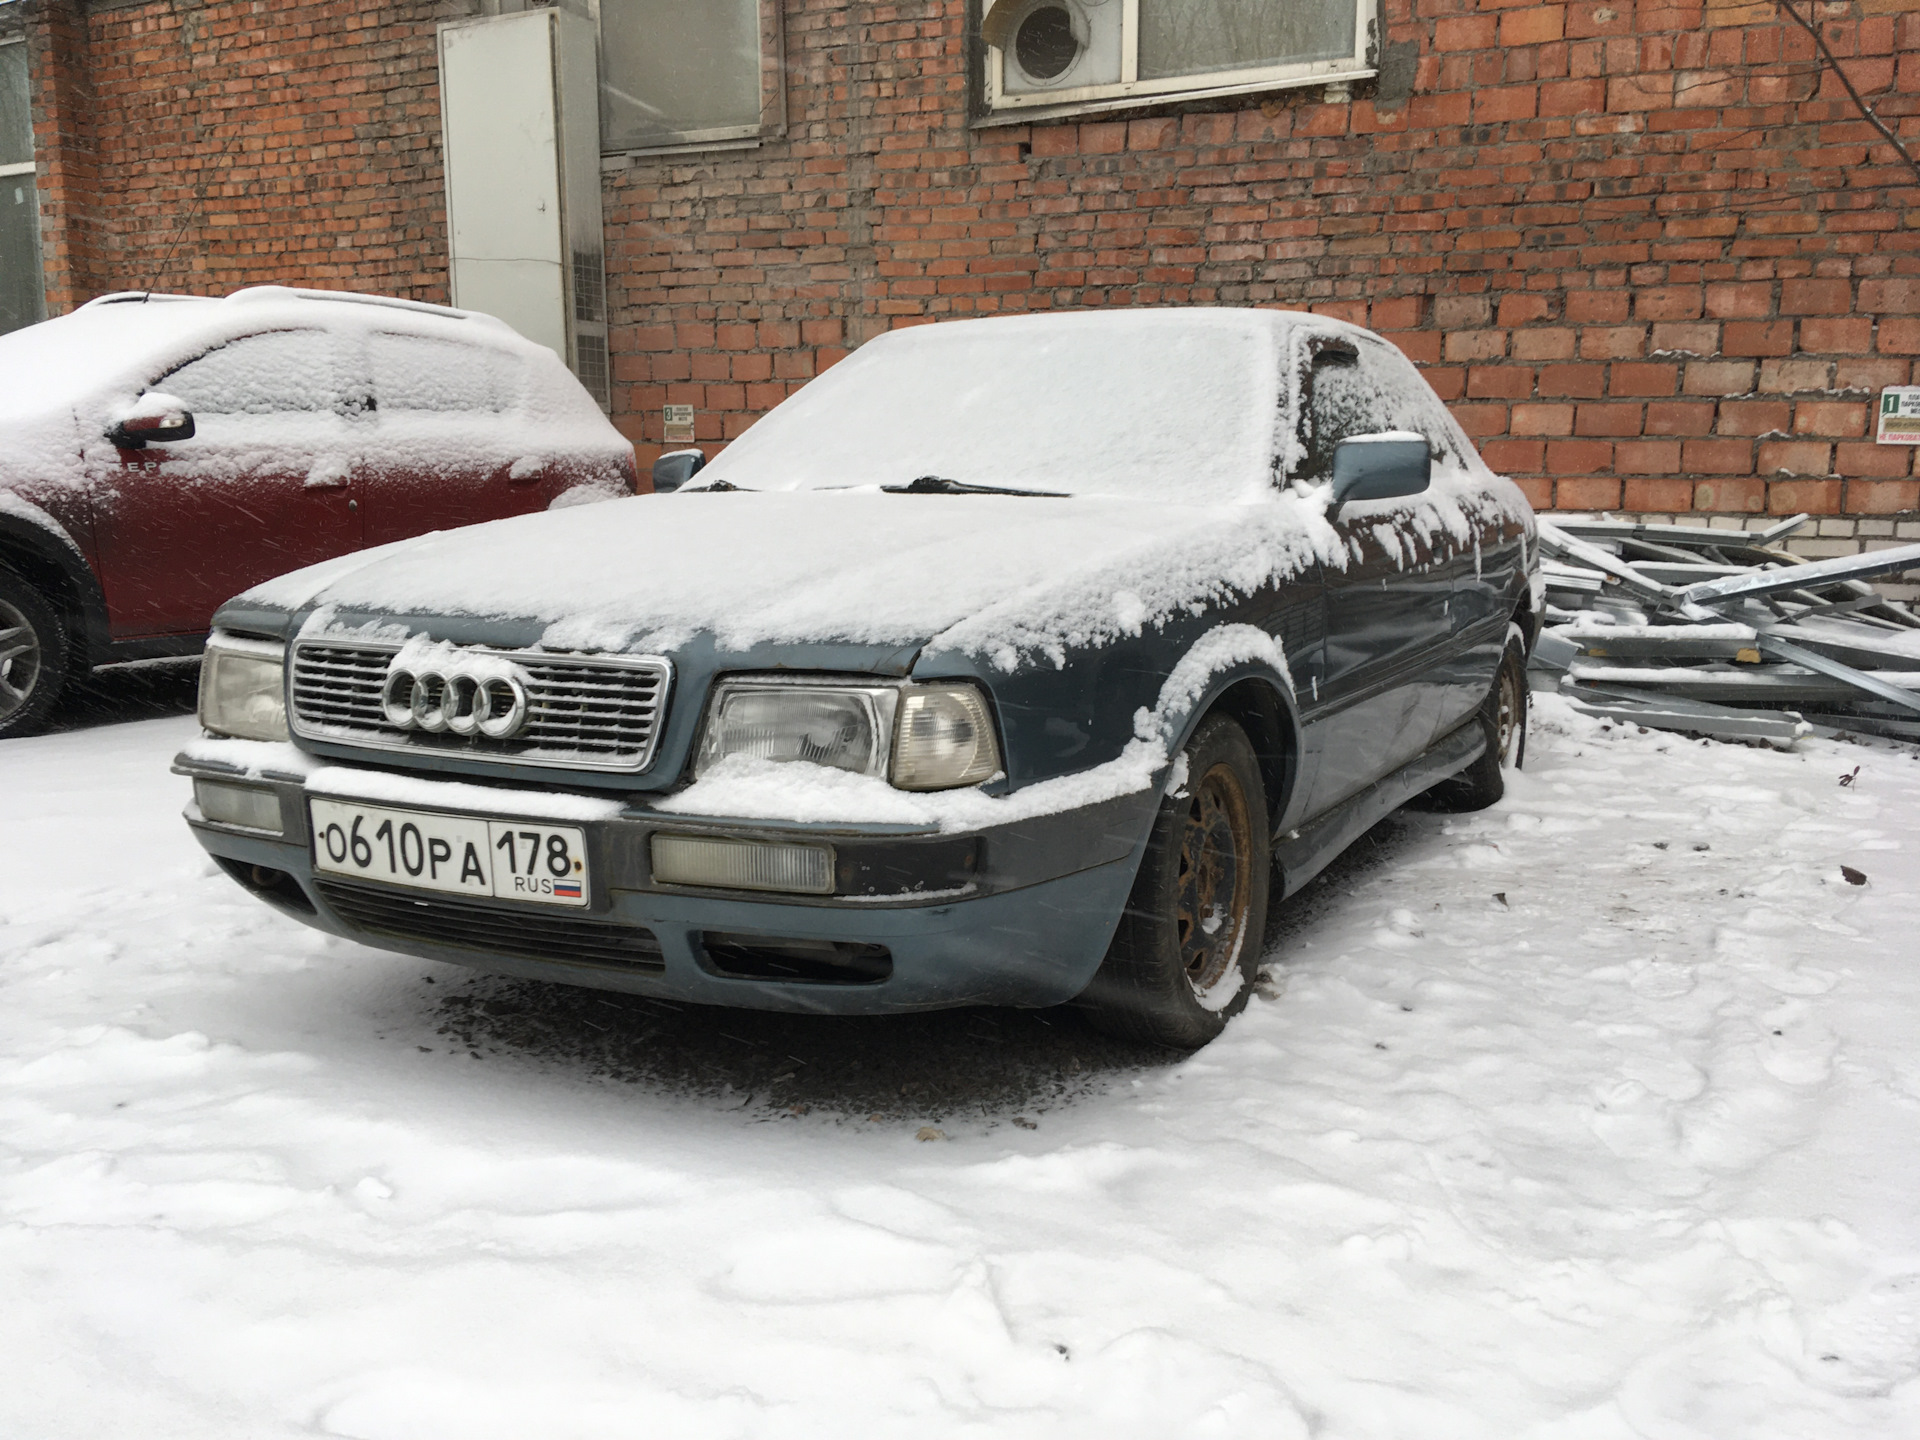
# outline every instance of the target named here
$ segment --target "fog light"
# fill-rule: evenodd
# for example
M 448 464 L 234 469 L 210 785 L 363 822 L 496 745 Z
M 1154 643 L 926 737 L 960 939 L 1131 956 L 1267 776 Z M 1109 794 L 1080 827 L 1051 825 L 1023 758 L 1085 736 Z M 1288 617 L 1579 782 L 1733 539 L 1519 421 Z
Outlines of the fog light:
M 203 817 L 210 822 L 279 834 L 283 833 L 280 802 L 277 794 L 269 789 L 196 779 L 194 783 L 195 800 Z
M 693 836 L 656 834 L 651 841 L 652 868 L 655 881 L 672 884 L 824 895 L 833 893 L 833 853 L 830 847 Z

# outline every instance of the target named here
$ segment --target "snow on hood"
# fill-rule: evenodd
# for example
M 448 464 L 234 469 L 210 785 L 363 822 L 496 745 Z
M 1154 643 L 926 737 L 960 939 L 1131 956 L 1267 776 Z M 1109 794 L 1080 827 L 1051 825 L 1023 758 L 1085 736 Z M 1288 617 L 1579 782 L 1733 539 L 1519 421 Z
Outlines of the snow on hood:
M 1179 505 L 1103 496 L 1044 499 L 991 496 L 895 495 L 866 489 L 799 493 L 722 492 L 636 497 L 576 511 L 549 512 L 438 534 L 303 570 L 254 588 L 241 601 L 294 611 L 317 605 L 308 633 L 336 624 L 336 609 L 397 615 L 509 616 L 546 623 L 543 643 L 556 649 L 667 650 L 705 630 L 725 649 L 739 651 L 764 643 L 922 644 L 979 655 L 1006 669 L 1035 652 L 1060 663 L 1067 647 L 1110 641 L 1174 612 L 1303 571 L 1318 557 L 1339 563 L 1342 555 L 1318 492 L 1280 493 L 1253 505 Z

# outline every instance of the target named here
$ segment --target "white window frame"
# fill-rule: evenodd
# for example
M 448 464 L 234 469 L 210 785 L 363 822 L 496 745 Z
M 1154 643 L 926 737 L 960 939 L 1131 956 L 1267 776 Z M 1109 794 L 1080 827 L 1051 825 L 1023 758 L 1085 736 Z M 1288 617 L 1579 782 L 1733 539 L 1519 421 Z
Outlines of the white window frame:
M 30 159 L 23 162 L 0 164 L 0 178 L 10 178 L 18 175 L 37 172 L 37 159 Z M 0 48 L 26 43 L 24 34 L 14 36 L 0 37 Z M 30 147 L 32 143 L 30 135 L 29 140 Z
M 1377 75 L 1377 65 L 1370 59 L 1376 48 L 1375 26 L 1379 15 L 1378 0 L 1352 0 L 1355 12 L 1355 44 L 1352 56 L 1145 80 L 1138 78 L 1139 0 L 1122 0 L 1122 78 L 1118 83 L 1096 84 L 1035 93 L 1007 94 L 1002 87 L 1004 51 L 983 44 L 988 123 L 999 117 L 1031 119 L 1050 114 L 1117 108 L 1174 99 L 1202 98 L 1300 86 L 1349 82 Z M 999 4 L 1014 4 L 1017 0 L 995 0 Z

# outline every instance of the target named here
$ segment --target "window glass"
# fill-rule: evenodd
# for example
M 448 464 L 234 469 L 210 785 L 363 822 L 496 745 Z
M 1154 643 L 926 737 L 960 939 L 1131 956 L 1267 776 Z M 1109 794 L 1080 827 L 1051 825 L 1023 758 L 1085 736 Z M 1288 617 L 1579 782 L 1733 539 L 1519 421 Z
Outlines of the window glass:
M 24 164 L 34 160 L 33 147 L 27 46 L 23 43 L 0 44 L 0 165 Z
M 1403 353 L 1388 342 L 1363 337 L 1360 342 L 1362 364 L 1377 375 L 1382 393 L 1388 397 L 1389 423 L 1385 428 L 1414 431 L 1427 437 L 1432 458 L 1457 464 L 1465 462 L 1456 440 L 1457 430 L 1446 407 Z
M 506 356 L 474 345 L 418 335 L 375 333 L 369 343 L 374 393 L 380 412 L 501 411 L 511 403 L 512 360 Z
M 38 322 L 44 316 L 36 181 L 33 172 L 0 178 L 0 334 Z
M 340 388 L 332 343 L 324 331 L 294 330 L 264 333 L 239 339 L 194 360 L 163 377 L 152 387 L 182 400 L 194 414 L 267 414 L 332 410 L 340 404 Z
M 1306 460 L 1301 472 L 1305 477 L 1319 479 L 1331 474 L 1333 452 L 1340 441 L 1353 436 L 1378 433 L 1396 428 L 1374 374 L 1345 351 L 1323 352 L 1313 363 Z
M 758 0 L 599 0 L 602 134 L 604 149 L 619 150 L 668 145 L 718 137 L 714 132 L 750 133 L 760 127 L 762 82 Z
M 1257 68 L 1287 63 L 1332 59 L 1353 54 L 1357 8 L 1348 0 L 1307 0 L 1303 4 L 1280 0 L 1139 0 L 1138 75 L 1149 80 L 1210 72 Z

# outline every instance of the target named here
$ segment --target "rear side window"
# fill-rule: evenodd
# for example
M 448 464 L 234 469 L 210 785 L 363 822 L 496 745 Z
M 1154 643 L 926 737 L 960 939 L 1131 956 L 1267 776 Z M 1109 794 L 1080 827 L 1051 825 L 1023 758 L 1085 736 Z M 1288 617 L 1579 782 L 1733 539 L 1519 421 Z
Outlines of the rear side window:
M 1361 363 L 1378 377 L 1379 387 L 1393 416 L 1386 428 L 1414 431 L 1426 436 L 1433 459 L 1459 464 L 1465 461 L 1456 441 L 1457 430 L 1446 407 L 1403 353 L 1385 341 L 1363 339 L 1360 347 Z
M 511 407 L 515 390 L 516 362 L 507 355 L 468 344 L 424 336 L 382 332 L 372 335 L 368 346 L 376 404 L 382 413 L 402 412 L 501 411 Z
M 287 330 L 242 337 L 189 362 L 160 378 L 153 387 L 180 399 L 196 414 L 265 414 L 335 410 L 341 401 L 336 354 L 330 336 L 319 330 Z

